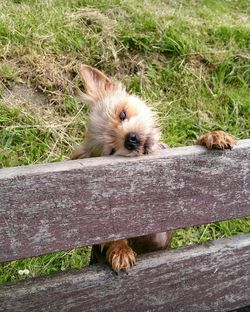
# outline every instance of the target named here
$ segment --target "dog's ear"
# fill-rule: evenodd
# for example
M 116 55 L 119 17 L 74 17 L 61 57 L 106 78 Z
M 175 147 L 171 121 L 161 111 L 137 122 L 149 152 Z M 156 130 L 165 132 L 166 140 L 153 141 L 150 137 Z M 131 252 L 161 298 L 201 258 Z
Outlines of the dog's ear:
M 115 83 L 111 81 L 108 77 L 98 70 L 87 65 L 81 65 L 80 68 L 80 74 L 86 88 L 86 93 L 85 97 L 90 100 L 95 100 L 105 93 L 114 89 L 115 87 Z

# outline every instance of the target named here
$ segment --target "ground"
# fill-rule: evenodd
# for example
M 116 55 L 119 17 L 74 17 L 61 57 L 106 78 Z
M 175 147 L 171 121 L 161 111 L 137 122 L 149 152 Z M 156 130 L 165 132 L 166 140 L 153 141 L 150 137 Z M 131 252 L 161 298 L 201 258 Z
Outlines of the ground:
M 171 146 L 191 145 L 199 135 L 215 129 L 228 131 L 239 139 L 250 138 L 250 6 L 247 0 L 154 1 L 110 0 L 48 0 L 44 1 L 26 0 L 1 0 L 0 17 L 0 167 L 16 166 L 55 161 L 66 160 L 74 146 L 82 140 L 86 130 L 87 106 L 79 100 L 79 89 L 83 88 L 78 74 L 79 64 L 84 63 L 95 66 L 110 76 L 123 81 L 127 88 L 143 98 L 158 111 L 162 130 L 162 140 Z M 41 257 L 10 262 L 0 266 L 0 283 L 28 277 L 47 274 L 71 268 L 80 268 L 88 263 L 89 251 L 87 247 L 48 255 Z M 250 231 L 250 218 L 246 218 L 180 230 L 176 232 L 172 245 L 173 248 Z M 25 269 L 29 270 L 27 274 L 18 272 Z

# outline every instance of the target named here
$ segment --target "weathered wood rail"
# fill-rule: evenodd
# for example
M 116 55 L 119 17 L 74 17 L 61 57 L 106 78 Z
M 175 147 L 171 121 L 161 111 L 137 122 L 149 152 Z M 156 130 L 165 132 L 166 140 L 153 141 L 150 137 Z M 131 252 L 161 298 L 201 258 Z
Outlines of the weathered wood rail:
M 250 140 L 241 140 L 232 151 L 208 151 L 198 146 L 171 149 L 162 151 L 157 155 L 138 158 L 106 157 L 24 167 L 0 169 L 0 262 L 26 257 L 41 255 L 49 252 L 163 231 L 250 215 Z M 218 240 L 207 245 L 189 247 L 148 254 L 139 257 L 136 266 L 127 274 L 115 275 L 109 268 L 96 265 L 77 271 L 56 274 L 48 277 L 37 278 L 0 287 L 0 311 L 153 311 L 226 311 L 250 305 L 250 233 L 230 238 Z

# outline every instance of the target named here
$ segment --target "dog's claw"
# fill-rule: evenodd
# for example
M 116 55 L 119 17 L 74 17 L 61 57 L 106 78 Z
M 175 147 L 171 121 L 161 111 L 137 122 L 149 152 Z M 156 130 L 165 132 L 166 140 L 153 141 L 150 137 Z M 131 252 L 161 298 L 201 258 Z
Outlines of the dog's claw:
M 202 136 L 197 140 L 197 144 L 206 146 L 209 149 L 219 149 L 223 150 L 225 149 L 229 149 L 231 150 L 233 146 L 236 142 L 235 138 L 229 134 L 224 132 L 225 131 L 214 131 Z
M 136 254 L 132 249 L 132 248 L 127 245 L 119 246 L 121 245 L 116 245 L 112 246 L 112 245 L 108 248 L 106 256 L 108 262 L 111 266 L 114 271 L 118 272 L 122 270 L 126 272 L 127 274 L 127 269 L 128 269 L 134 265 L 136 260 L 135 261 Z

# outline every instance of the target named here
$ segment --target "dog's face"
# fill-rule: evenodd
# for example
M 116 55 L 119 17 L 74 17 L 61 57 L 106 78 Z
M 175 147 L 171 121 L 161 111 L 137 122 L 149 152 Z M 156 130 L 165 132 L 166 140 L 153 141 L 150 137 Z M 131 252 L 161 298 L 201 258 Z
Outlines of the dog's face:
M 136 96 L 130 95 L 124 89 L 121 84 L 112 81 L 99 71 L 86 65 L 82 65 L 80 70 L 82 78 L 85 84 L 86 92 L 83 97 L 91 103 L 91 109 L 89 117 L 88 132 L 86 137 L 87 141 L 92 150 L 92 154 L 103 155 L 109 155 L 113 154 L 127 156 L 134 156 L 146 154 L 153 152 L 157 147 L 160 137 L 160 131 L 156 121 L 156 116 L 144 102 Z

